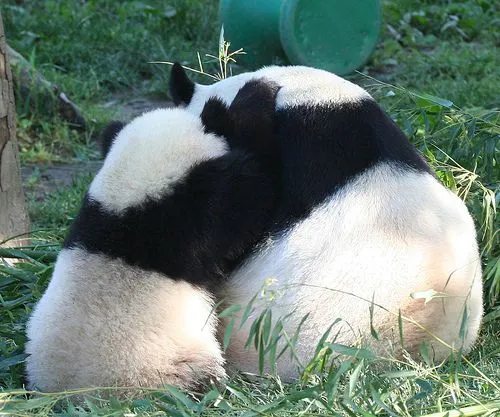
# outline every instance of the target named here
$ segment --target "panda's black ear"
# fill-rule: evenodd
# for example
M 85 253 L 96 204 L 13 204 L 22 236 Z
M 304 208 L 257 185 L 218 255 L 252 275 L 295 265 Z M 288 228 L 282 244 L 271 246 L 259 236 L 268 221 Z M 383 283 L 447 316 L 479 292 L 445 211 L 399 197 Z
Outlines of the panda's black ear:
M 120 121 L 112 121 L 105 127 L 100 136 L 99 141 L 102 155 L 104 159 L 107 155 L 116 137 L 126 124 Z
M 239 90 L 228 111 L 233 122 L 233 130 L 242 147 L 251 149 L 266 154 L 272 153 L 276 145 L 274 138 L 276 104 L 276 100 L 279 89 L 277 84 L 262 79 L 250 80 Z
M 247 82 L 238 92 L 229 109 L 230 113 L 235 120 L 242 131 L 251 132 L 252 135 L 256 133 L 251 131 L 257 130 L 261 127 L 268 128 L 272 121 L 275 113 L 276 103 L 276 98 L 279 90 L 279 86 L 272 82 L 261 79 L 255 79 Z
M 170 95 L 176 106 L 189 104 L 193 96 L 195 87 L 195 83 L 188 77 L 183 67 L 179 63 L 175 63 L 172 67 L 169 82 L 169 91 Z
M 226 138 L 231 146 L 231 139 L 233 139 L 234 123 L 227 106 L 222 101 L 222 100 L 216 97 L 211 97 L 206 103 L 200 116 L 206 133 L 213 133 Z

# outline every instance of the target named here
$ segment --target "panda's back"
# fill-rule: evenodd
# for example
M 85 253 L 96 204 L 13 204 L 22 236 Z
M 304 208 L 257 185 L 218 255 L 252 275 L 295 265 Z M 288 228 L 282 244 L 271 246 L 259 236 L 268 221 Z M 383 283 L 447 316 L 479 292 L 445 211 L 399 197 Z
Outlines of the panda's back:
M 481 268 L 473 222 L 463 202 L 439 183 L 424 160 L 401 130 L 362 88 L 325 71 L 302 67 L 268 67 L 255 72 L 238 75 L 209 86 L 193 86 L 194 95 L 184 98 L 188 111 L 200 114 L 209 97 L 216 97 L 229 106 L 239 90 L 253 80 L 263 80 L 279 86 L 276 102 L 274 138 L 277 142 L 276 163 L 281 169 L 281 193 L 270 239 L 258 247 L 242 266 L 233 272 L 223 294 L 229 303 L 239 304 L 243 309 L 251 301 L 256 309 L 241 329 L 235 332 L 227 353 L 229 361 L 246 371 L 257 372 L 258 354 L 244 349 L 252 323 L 265 308 L 273 306 L 273 320 L 287 315 L 287 333 L 291 336 L 302 322 L 301 337 L 294 350 L 303 364 L 312 355 L 321 336 L 336 319 L 343 319 L 332 332 L 338 335 L 336 342 L 348 344 L 369 343 L 373 324 L 381 334 L 380 342 L 374 343 L 377 352 L 383 353 L 399 340 L 398 315 L 402 313 L 405 348 L 416 355 L 422 342 L 430 343 L 437 360 L 445 359 L 452 347 L 468 350 L 477 338 L 482 312 Z M 278 374 L 284 378 L 298 377 L 297 365 L 283 355 L 278 364 Z M 466 336 L 460 333 L 463 316 L 468 316 Z M 375 312 L 370 317 L 370 306 Z
M 276 139 L 279 143 L 279 154 L 282 159 L 283 202 L 278 219 L 277 230 L 282 230 L 292 223 L 308 216 L 314 208 L 324 203 L 328 198 L 341 191 L 349 182 L 354 181 L 365 172 L 380 164 L 389 164 L 400 170 L 411 173 L 430 173 L 428 166 L 402 132 L 371 98 L 363 97 L 357 101 L 318 103 L 289 104 L 277 109 Z
M 201 113 L 204 105 L 210 97 L 216 97 L 227 105 L 231 104 L 240 89 L 254 80 L 260 80 L 278 86 L 275 117 L 276 163 L 282 169 L 282 204 L 278 211 L 272 233 L 281 232 L 310 214 L 312 210 L 341 189 L 346 183 L 379 163 L 388 162 L 409 171 L 430 172 L 427 164 L 399 128 L 364 89 L 334 74 L 322 70 L 299 66 L 286 67 L 272 66 L 257 71 L 234 76 L 209 86 L 196 85 L 194 95 L 188 106 L 190 112 Z

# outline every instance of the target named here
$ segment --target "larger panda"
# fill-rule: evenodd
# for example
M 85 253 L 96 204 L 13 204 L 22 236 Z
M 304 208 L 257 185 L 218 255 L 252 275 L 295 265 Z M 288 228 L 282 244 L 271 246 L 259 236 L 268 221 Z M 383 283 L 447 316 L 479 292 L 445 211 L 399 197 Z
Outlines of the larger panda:
M 264 237 L 276 202 L 276 175 L 267 171 L 265 158 L 237 149 L 221 137 L 205 131 L 200 118 L 180 109 L 159 109 L 140 116 L 124 127 L 114 124 L 108 132 L 117 136 L 103 146 L 108 153 L 103 166 L 91 184 L 82 206 L 58 257 L 50 284 L 34 310 L 27 327 L 26 364 L 29 387 L 45 391 L 54 391 L 85 387 L 121 386 L 152 387 L 169 383 L 185 388 L 192 388 L 225 375 L 223 355 L 216 337 L 217 319 L 214 309 L 214 290 L 223 284 L 225 277 L 251 247 Z M 272 128 L 276 88 L 266 85 L 256 91 L 250 84 L 223 117 L 226 127 L 239 120 L 231 135 L 237 142 L 254 129 L 260 137 L 252 136 L 265 147 Z M 255 111 L 252 121 L 259 127 L 248 126 L 238 114 L 242 107 Z
M 367 92 L 358 86 L 325 71 L 303 67 L 271 67 L 231 77 L 208 86 L 192 83 L 178 64 L 173 66 L 169 90 L 175 102 L 194 114 L 201 114 L 207 130 L 227 136 L 227 129 L 213 116 L 231 104 L 240 87 L 259 80 L 279 85 L 275 111 L 274 158 L 280 168 L 281 194 L 272 229 L 272 237 L 233 272 L 222 296 L 232 303 L 244 306 L 251 302 L 255 305 L 254 318 L 271 305 L 274 319 L 287 316 L 285 329 L 290 337 L 300 326 L 300 336 L 293 349 L 294 356 L 282 355 L 277 364 L 277 372 L 283 379 L 294 379 L 300 374 L 300 363 L 306 364 L 314 352 L 318 342 L 328 329 L 337 343 L 349 345 L 368 343 L 379 354 L 399 351 L 400 329 L 403 336 L 403 347 L 415 356 L 424 342 L 436 360 L 443 360 L 453 348 L 468 351 L 476 340 L 482 316 L 482 292 L 481 269 L 474 224 L 463 202 L 436 179 L 428 166 L 397 126 L 381 109 Z M 245 349 L 252 320 L 247 318 L 242 327 L 235 326 L 227 354 L 227 360 L 240 370 L 258 372 L 258 355 L 252 343 Z M 270 282 L 271 301 L 255 299 L 255 295 Z M 378 335 L 378 340 L 372 337 L 373 329 Z M 336 319 L 342 320 L 329 329 Z

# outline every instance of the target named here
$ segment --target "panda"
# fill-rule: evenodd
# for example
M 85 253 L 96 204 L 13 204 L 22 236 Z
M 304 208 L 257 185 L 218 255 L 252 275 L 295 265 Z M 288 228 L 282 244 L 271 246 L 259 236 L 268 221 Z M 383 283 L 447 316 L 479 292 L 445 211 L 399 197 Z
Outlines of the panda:
M 288 336 L 291 353 L 279 356 L 275 369 L 282 379 L 295 380 L 313 355 L 323 335 L 339 344 L 351 346 L 367 346 L 379 355 L 402 355 L 406 352 L 417 358 L 423 345 L 427 347 L 429 357 L 442 362 L 454 348 L 469 351 L 477 338 L 482 316 L 482 291 L 481 268 L 474 224 L 463 202 L 439 182 L 423 159 L 398 127 L 364 89 L 331 73 L 302 66 L 272 66 L 228 78 L 210 85 L 195 84 L 189 79 L 180 65 L 173 65 L 169 88 L 175 104 L 196 115 L 201 115 L 207 130 L 227 137 L 228 128 L 217 122 L 217 115 L 231 104 L 241 87 L 258 81 L 279 86 L 274 115 L 274 145 L 269 147 L 270 157 L 279 167 L 280 195 L 270 231 L 271 236 L 232 273 L 220 297 L 240 307 L 240 326 L 235 326 L 225 359 L 239 370 L 254 373 L 259 371 L 259 354 L 248 334 L 254 321 L 271 307 L 273 328 L 283 317 L 284 331 Z M 241 313 L 246 305 L 252 307 L 250 319 Z
M 52 278 L 46 291 L 35 307 L 27 325 L 26 366 L 28 387 L 49 392 L 86 387 L 156 387 L 171 384 L 192 390 L 225 375 L 223 355 L 216 337 L 215 289 L 222 286 L 228 274 L 251 247 L 264 237 L 276 205 L 276 175 L 267 172 L 265 159 L 235 146 L 221 137 L 206 131 L 199 117 L 182 109 L 158 109 L 142 115 L 125 126 L 116 122 L 107 128 L 103 148 L 106 155 L 104 163 L 91 184 L 56 262 Z M 241 121 L 231 132 L 236 143 L 255 130 L 260 136 L 253 142 L 270 143 L 277 88 L 267 84 L 255 90 L 255 83 L 243 89 L 223 117 L 225 126 Z M 253 110 L 255 128 L 237 114 L 243 108 Z

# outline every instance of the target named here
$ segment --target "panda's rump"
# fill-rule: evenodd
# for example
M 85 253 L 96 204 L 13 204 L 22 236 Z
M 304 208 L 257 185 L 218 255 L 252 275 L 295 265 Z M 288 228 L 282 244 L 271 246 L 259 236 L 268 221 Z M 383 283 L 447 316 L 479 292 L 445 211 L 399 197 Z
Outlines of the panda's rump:
M 295 225 L 280 238 L 269 244 L 231 276 L 229 292 L 233 302 L 244 305 L 265 286 L 269 289 L 261 294 L 273 294 L 272 301 L 258 296 L 261 307 L 272 305 L 274 318 L 296 311 L 287 322 L 292 335 L 304 315 L 309 315 L 301 330 L 301 335 L 296 350 L 303 359 L 313 352 L 318 340 L 334 320 L 341 319 L 332 333 L 338 334 L 337 343 L 351 344 L 363 341 L 373 345 L 369 333 L 372 325 L 394 342 L 398 341 L 397 327 L 399 310 L 423 327 L 404 325 L 409 349 L 433 338 L 426 329 L 448 343 L 457 345 L 461 314 L 466 303 L 469 307 L 470 333 L 464 344 L 468 348 L 476 336 L 481 315 L 480 267 L 473 223 L 463 203 L 429 174 L 382 163 L 363 173 L 314 210 L 309 217 Z M 252 319 L 236 337 L 231 351 L 238 362 Z M 431 290 L 446 294 L 425 304 L 423 296 Z M 283 374 L 293 375 L 292 365 L 285 362 Z M 369 312 L 373 303 L 374 313 Z
M 28 377 L 31 386 L 45 391 L 94 386 L 160 386 L 167 383 L 190 387 L 224 375 L 223 362 L 218 344 L 213 335 L 216 322 L 212 312 L 213 301 L 204 291 L 183 281 L 174 281 L 158 273 L 147 272 L 102 255 L 88 253 L 80 248 L 61 251 L 50 286 L 37 306 L 28 324 L 27 365 Z

